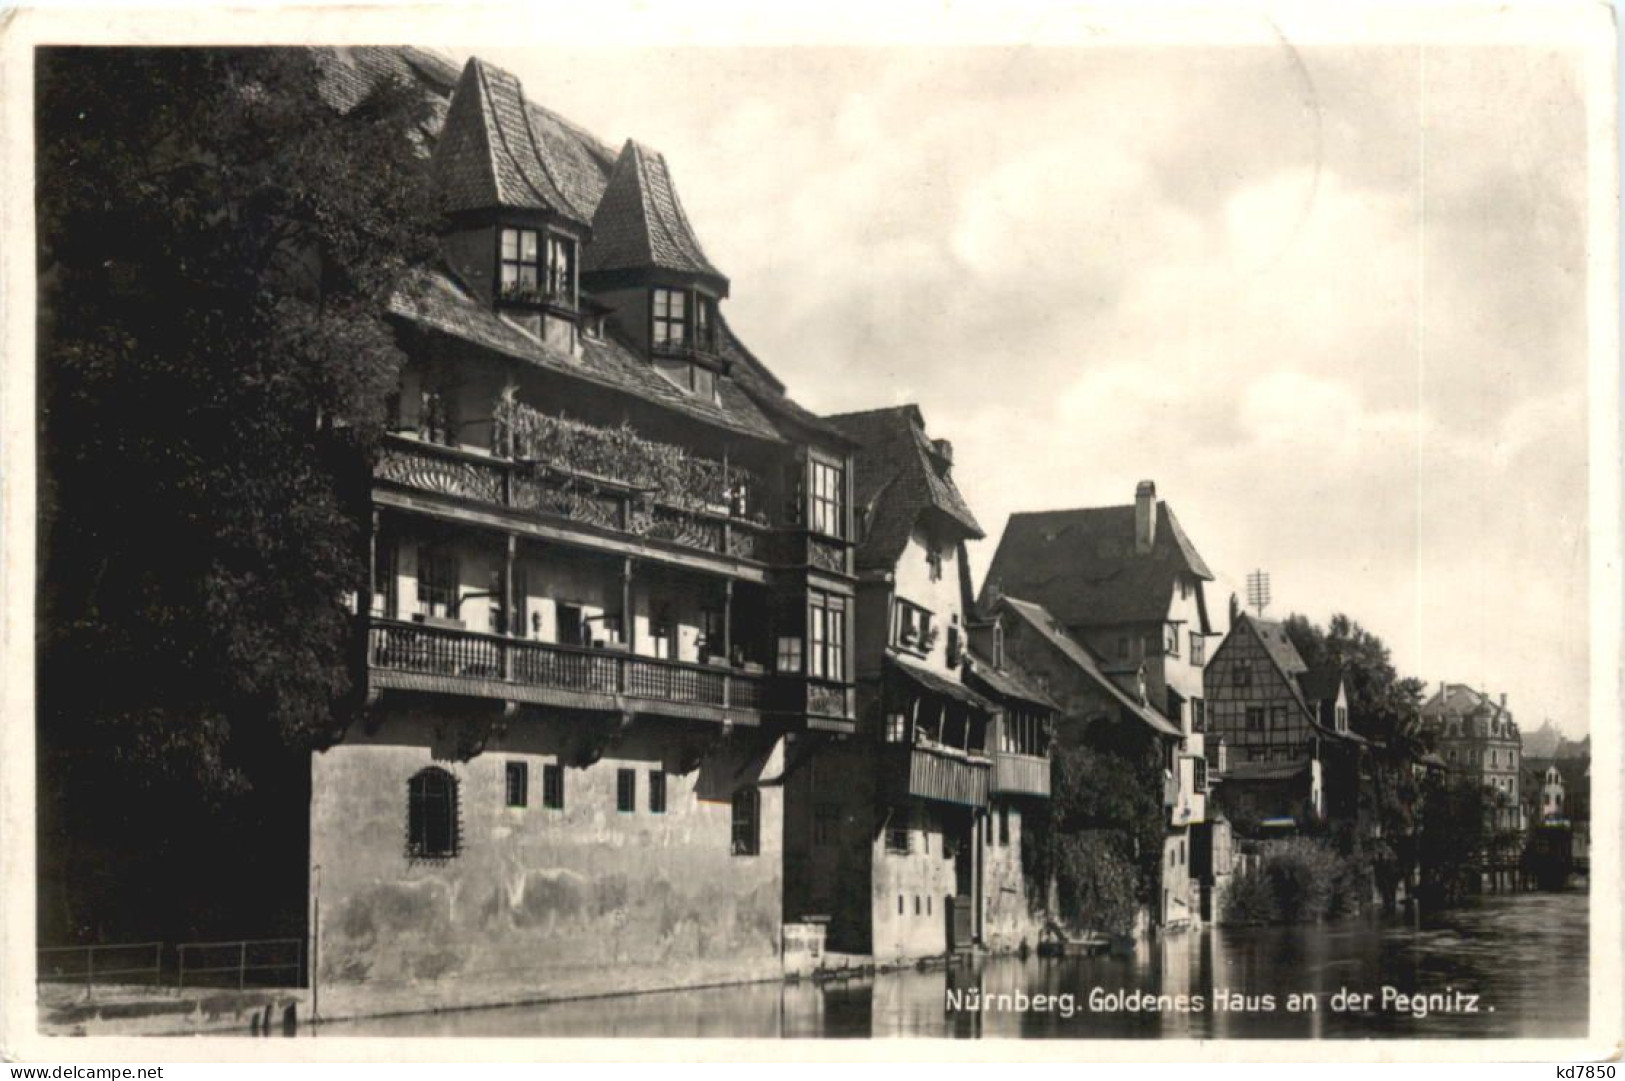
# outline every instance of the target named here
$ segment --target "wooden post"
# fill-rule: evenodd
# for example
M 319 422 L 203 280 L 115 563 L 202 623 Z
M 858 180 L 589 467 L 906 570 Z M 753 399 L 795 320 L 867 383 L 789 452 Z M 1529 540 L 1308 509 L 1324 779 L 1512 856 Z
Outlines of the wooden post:
M 732 624 L 733 580 L 729 578 L 724 580 L 723 635 L 722 653 L 727 674 L 724 678 L 723 691 L 723 704 L 725 708 L 731 704 L 731 694 L 733 681 Z
M 630 557 L 623 558 L 621 590 L 622 606 L 621 614 L 622 630 L 625 648 L 624 657 L 618 664 L 618 688 L 621 693 L 626 693 L 631 659 L 635 653 L 636 638 L 635 633 L 635 617 L 632 605 L 632 583 L 634 571 L 634 560 Z
M 368 593 L 360 614 L 370 621 L 374 599 L 377 593 L 377 550 L 380 521 L 380 512 L 376 508 L 371 512 L 369 535 Z
M 516 627 L 515 566 L 517 551 L 517 535 L 509 532 L 506 536 L 503 596 L 504 628 L 507 637 L 511 638 L 523 630 Z M 503 647 L 502 675 L 505 680 L 511 680 L 513 676 L 513 648 L 505 643 Z

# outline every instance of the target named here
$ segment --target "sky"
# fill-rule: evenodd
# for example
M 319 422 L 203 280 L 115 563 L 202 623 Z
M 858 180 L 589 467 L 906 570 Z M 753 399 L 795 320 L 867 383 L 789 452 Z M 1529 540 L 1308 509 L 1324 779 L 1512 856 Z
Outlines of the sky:
M 1402 675 L 1472 684 L 1507 699 L 1527 732 L 1548 717 L 1573 736 L 1587 732 L 1586 121 L 1580 56 L 1541 47 L 1280 46 L 560 49 L 478 49 L 522 78 L 526 94 L 618 148 L 628 136 L 665 153 L 686 210 L 710 258 L 732 279 L 728 321 L 806 407 L 825 413 L 917 402 L 932 435 L 955 443 L 955 478 L 988 535 L 970 554 L 980 582 L 1010 512 L 1131 503 L 1137 481 L 1153 480 L 1216 575 L 1208 605 L 1219 617 L 1255 568 L 1271 575 L 1270 616 L 1348 614 L 1387 641 Z

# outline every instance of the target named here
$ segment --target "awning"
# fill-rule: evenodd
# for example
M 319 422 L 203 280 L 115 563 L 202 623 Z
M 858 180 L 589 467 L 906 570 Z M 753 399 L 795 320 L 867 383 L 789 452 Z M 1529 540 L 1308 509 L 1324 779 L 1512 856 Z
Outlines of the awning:
M 999 707 L 963 684 L 945 677 L 927 668 L 893 655 L 888 655 L 886 659 L 887 669 L 912 683 L 925 692 L 955 701 L 976 711 L 989 715 L 999 712 Z

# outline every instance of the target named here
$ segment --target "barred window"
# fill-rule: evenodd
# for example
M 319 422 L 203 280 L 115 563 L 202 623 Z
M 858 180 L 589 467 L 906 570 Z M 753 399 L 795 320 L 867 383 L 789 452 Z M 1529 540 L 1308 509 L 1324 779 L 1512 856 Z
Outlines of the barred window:
M 550 809 L 563 809 L 565 804 L 563 766 L 556 764 L 546 764 L 543 768 L 543 806 Z
M 408 835 L 407 853 L 411 859 L 444 859 L 457 855 L 460 841 L 457 782 L 450 773 L 437 767 L 428 767 L 415 774 L 409 782 Z

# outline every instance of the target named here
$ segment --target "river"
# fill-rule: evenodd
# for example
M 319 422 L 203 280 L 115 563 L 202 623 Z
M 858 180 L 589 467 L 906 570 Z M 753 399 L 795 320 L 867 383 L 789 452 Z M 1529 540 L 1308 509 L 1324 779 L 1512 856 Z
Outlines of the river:
M 1256 1038 L 1548 1038 L 1584 1035 L 1587 1029 L 1588 896 L 1571 892 L 1492 895 L 1417 919 L 1366 917 L 1311 927 L 1205 929 L 1141 946 L 1132 956 L 1057 959 L 991 957 L 942 968 L 893 972 L 841 982 L 749 985 L 320 1025 L 317 1035 L 366 1036 L 817 1038 L 821 1037 Z M 1148 1011 L 1133 996 L 1167 996 Z M 1343 989 L 1372 1000 L 1337 1001 Z M 1415 995 L 1433 996 L 1418 1012 Z

